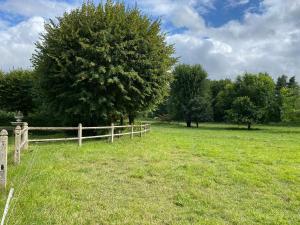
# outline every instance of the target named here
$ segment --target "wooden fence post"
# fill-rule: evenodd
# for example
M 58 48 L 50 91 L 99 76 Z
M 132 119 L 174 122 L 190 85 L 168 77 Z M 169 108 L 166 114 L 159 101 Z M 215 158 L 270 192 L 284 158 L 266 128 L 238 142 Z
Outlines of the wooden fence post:
M 21 140 L 21 127 L 18 125 L 15 129 L 15 147 L 14 158 L 14 162 L 15 164 L 19 164 L 20 162 L 20 152 L 21 148 L 20 150 Z
M 140 125 L 140 137 L 142 137 L 142 122 Z
M 8 141 L 8 133 L 6 130 L 2 130 L 0 133 L 0 184 L 1 188 L 5 189 L 6 188 L 7 172 L 7 159 Z
M 80 122 L 78 125 L 78 141 L 79 147 L 82 146 L 82 125 Z
M 113 143 L 114 139 L 114 123 L 111 123 L 111 143 Z
M 23 141 L 25 141 L 24 148 L 25 150 L 28 149 L 28 124 L 29 123 L 25 122 L 23 124 L 23 129 L 25 129 L 23 136 Z
M 133 134 L 134 130 L 134 126 L 135 125 L 131 124 L 131 139 L 133 139 L 134 133 Z

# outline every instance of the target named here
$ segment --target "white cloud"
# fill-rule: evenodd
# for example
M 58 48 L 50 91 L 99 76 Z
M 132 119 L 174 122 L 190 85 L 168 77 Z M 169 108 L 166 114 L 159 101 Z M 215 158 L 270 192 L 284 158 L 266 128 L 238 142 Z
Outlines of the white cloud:
M 181 56 L 181 62 L 188 63 L 200 63 L 206 68 L 211 77 L 216 78 L 229 77 L 234 77 L 238 74 L 245 72 L 267 72 L 276 77 L 282 74 L 295 75 L 300 82 L 300 1 L 295 1 L 289 0 L 285 1 L 275 0 L 265 0 L 262 5 L 264 12 L 263 14 L 257 14 L 249 12 L 246 14 L 243 22 L 232 21 L 218 28 L 207 27 L 197 31 L 187 31 L 183 33 L 169 36 L 168 41 L 175 44 L 177 52 L 177 56 Z M 203 37 L 209 37 L 209 39 L 203 39 Z
M 165 1 L 157 0 L 143 0 L 136 3 L 147 13 L 154 14 L 161 17 L 162 19 L 172 23 L 175 27 L 184 27 L 191 30 L 199 30 L 204 29 L 205 25 L 203 18 L 199 15 L 195 7 L 199 5 L 199 2 L 202 2 L 201 6 L 203 10 L 208 7 L 211 7 L 211 1 L 207 0 L 195 1 L 197 0 L 163 0 Z
M 26 18 L 25 20 L 13 26 L 9 26 L 9 22 L 0 19 L 0 53 L 1 57 L 0 64 L 0 70 L 8 71 L 14 68 L 30 68 L 31 64 L 30 60 L 35 49 L 35 45 L 34 43 L 38 41 L 40 33 L 44 32 L 44 23 L 46 19 L 62 15 L 65 11 L 69 11 L 77 5 L 78 1 L 73 4 L 69 4 L 65 2 L 56 0 L 6 0 L 5 2 L 1 2 L 0 7 L 0 13 L 5 13 L 11 17 L 18 16 L 22 16 Z
M 236 7 L 242 5 L 248 4 L 250 1 L 251 0 L 228 0 L 228 6 L 232 7 Z
M 7 71 L 13 68 L 30 68 L 31 66 L 30 59 L 35 48 L 34 42 L 38 40 L 40 32 L 43 32 L 44 23 L 44 19 L 41 17 L 33 17 L 28 20 L 24 21 L 13 27 L 8 28 L 0 31 L 0 54 L 1 58 L 0 63 L 0 69 L 6 71 Z
M 66 11 L 69 11 L 74 8 L 77 4 L 77 2 L 74 4 L 69 4 L 65 2 L 56 0 L 6 0 L 5 2 L 0 4 L 0 11 L 12 14 L 15 14 L 24 16 L 29 17 L 38 16 L 46 18 L 52 18 L 56 16 L 61 15 Z

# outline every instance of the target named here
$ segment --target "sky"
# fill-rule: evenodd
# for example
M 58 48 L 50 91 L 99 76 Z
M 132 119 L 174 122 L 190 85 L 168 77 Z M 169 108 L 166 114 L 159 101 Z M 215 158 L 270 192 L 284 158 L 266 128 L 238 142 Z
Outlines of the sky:
M 209 74 L 209 78 L 214 79 L 235 78 L 238 74 L 248 73 L 267 72 L 275 78 L 283 74 L 294 76 L 300 81 L 300 0 L 124 0 L 128 8 L 137 5 L 142 11 L 153 19 L 160 18 L 162 22 L 162 30 L 167 33 L 167 43 L 174 44 L 176 51 L 175 57 L 179 57 L 179 63 L 201 64 Z M 0 0 L 0 69 L 6 71 L 16 68 L 31 68 L 30 58 L 35 49 L 35 43 L 39 40 L 40 34 L 44 32 L 44 24 L 50 18 L 54 18 L 81 5 L 84 0 Z M 93 1 L 98 4 L 99 0 Z

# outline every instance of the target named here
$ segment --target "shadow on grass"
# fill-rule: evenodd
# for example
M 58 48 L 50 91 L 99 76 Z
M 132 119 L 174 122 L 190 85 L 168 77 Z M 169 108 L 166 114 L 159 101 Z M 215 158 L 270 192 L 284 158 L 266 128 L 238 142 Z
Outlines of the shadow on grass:
M 258 125 L 259 127 L 254 127 L 249 130 L 245 127 L 240 126 L 232 124 L 205 123 L 203 124 L 200 123 L 198 129 L 196 126 L 190 127 L 189 128 L 182 122 L 167 122 L 157 121 L 152 123 L 156 126 L 167 126 L 170 128 L 177 128 L 188 130 L 202 130 L 223 131 L 232 131 L 253 132 L 261 132 L 277 134 L 300 134 L 300 127 L 291 126 L 287 126 L 282 124 L 278 124 L 278 127 L 273 124 L 271 126 L 267 125 Z

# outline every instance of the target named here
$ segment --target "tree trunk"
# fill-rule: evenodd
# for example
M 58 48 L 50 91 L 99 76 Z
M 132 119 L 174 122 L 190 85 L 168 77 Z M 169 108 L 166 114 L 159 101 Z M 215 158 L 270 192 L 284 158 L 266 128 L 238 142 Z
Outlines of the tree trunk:
M 121 126 L 124 125 L 124 120 L 122 115 L 120 119 L 120 124 Z
M 198 129 L 199 125 L 198 120 L 196 123 Z
M 129 124 L 132 125 L 134 122 L 134 116 L 130 115 L 128 116 L 129 120 Z
M 187 127 L 191 127 L 191 121 L 186 121 Z
M 248 123 L 247 125 L 247 129 L 250 130 L 251 128 L 251 123 Z

